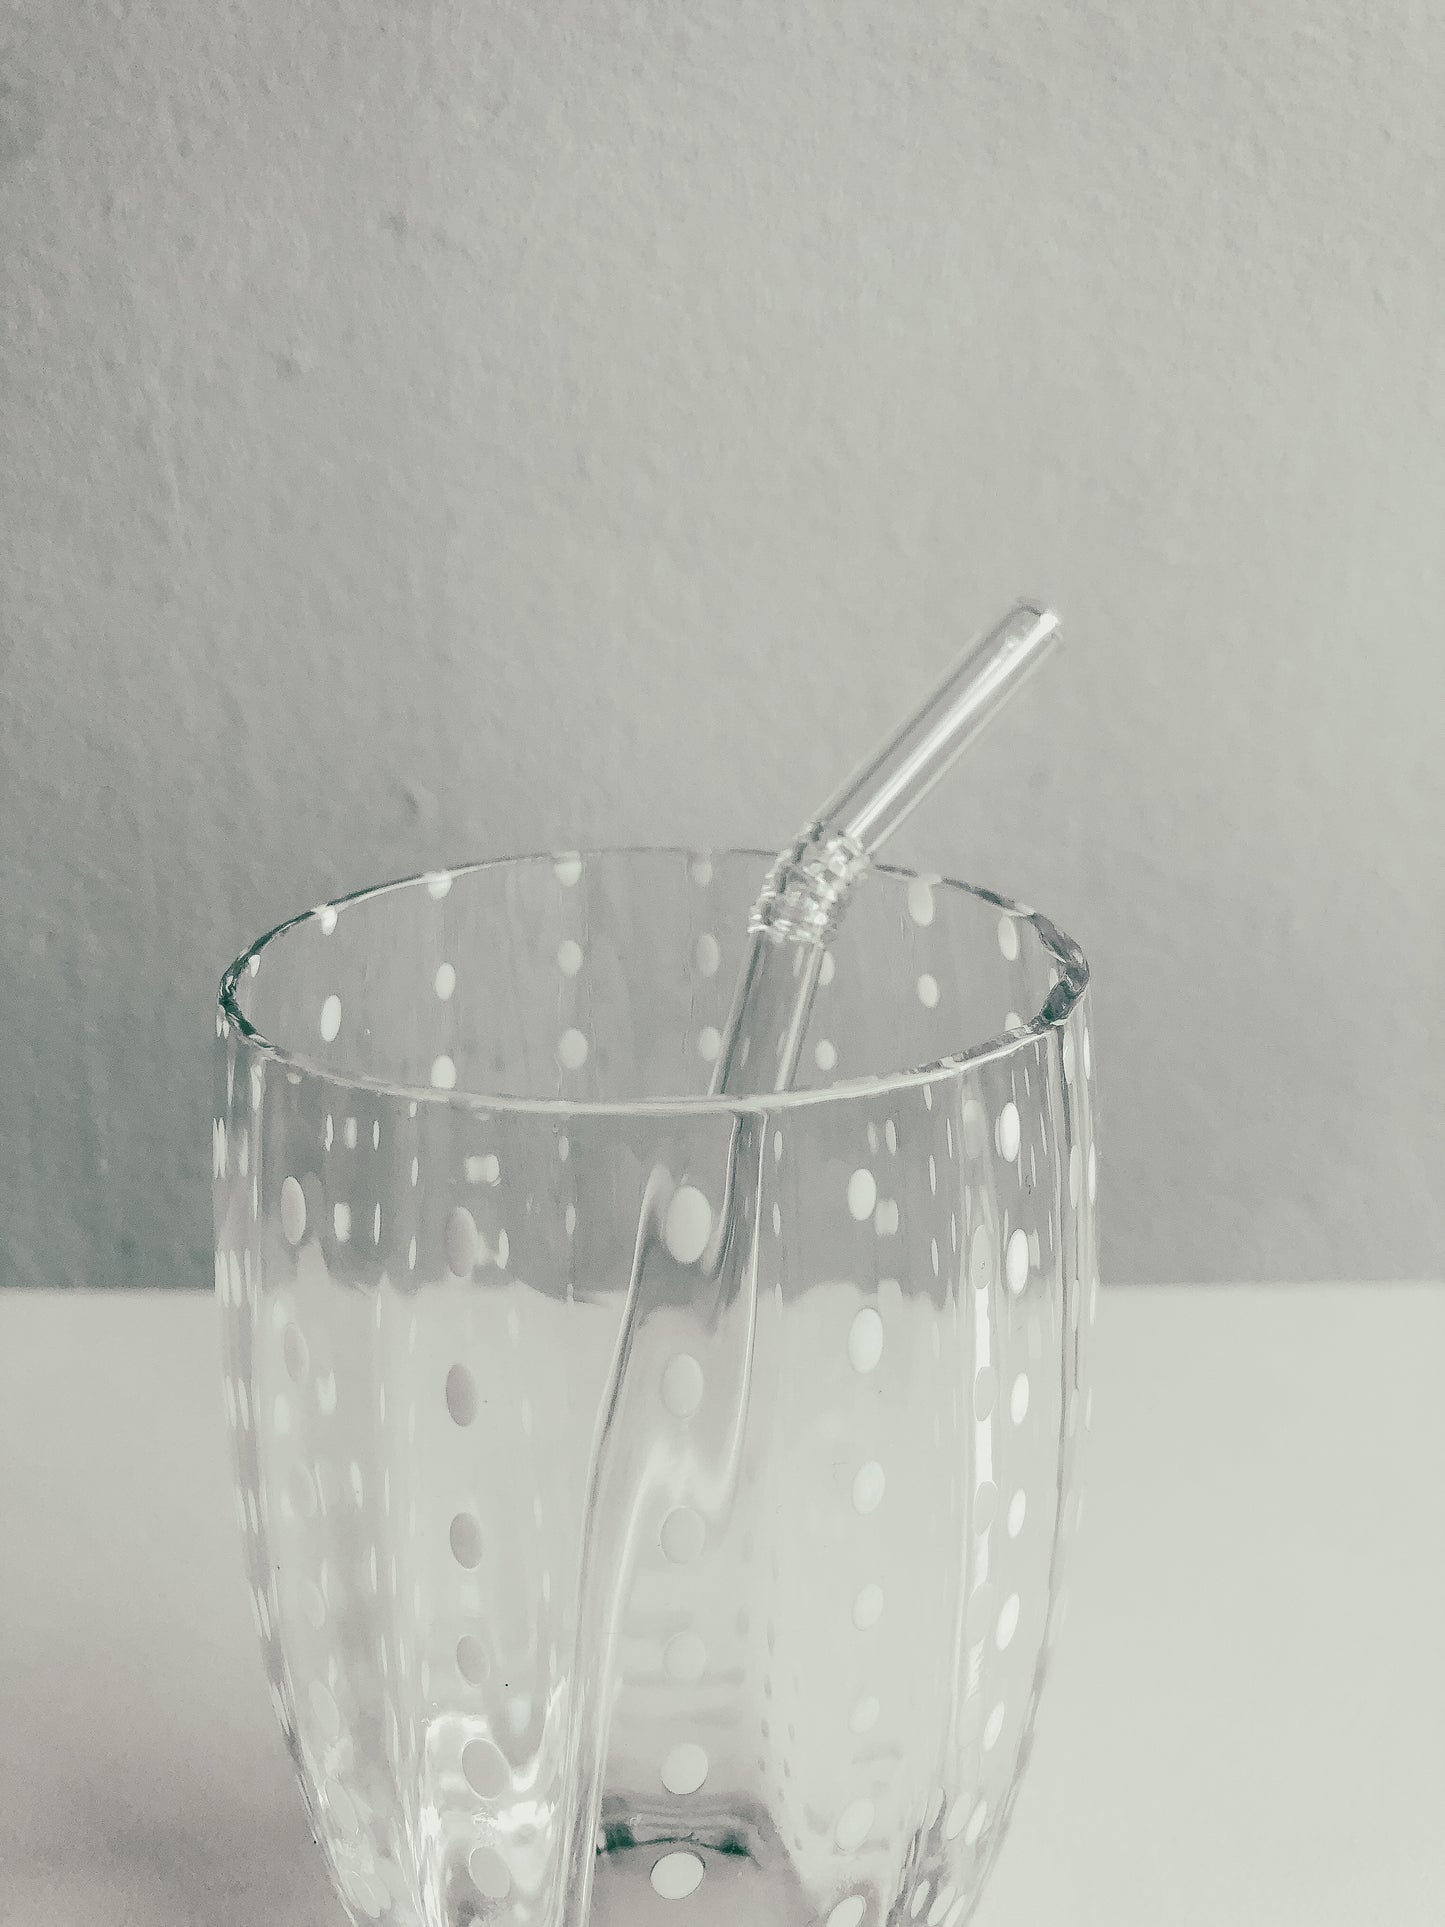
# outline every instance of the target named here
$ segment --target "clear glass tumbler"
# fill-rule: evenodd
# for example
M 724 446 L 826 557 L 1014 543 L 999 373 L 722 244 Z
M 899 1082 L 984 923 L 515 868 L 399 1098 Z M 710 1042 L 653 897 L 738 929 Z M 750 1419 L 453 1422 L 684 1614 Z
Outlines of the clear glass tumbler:
M 224 977 L 218 1019 L 214 1187 L 225 1387 L 250 1590 L 276 1711 L 336 1885 L 353 1919 L 432 1927 L 555 1926 L 585 1489 L 647 1185 L 660 1164 L 676 1184 L 667 1237 L 684 1260 L 708 1234 L 735 1130 L 766 1134 L 756 1209 L 755 1330 L 734 1490 L 723 1512 L 690 1504 L 690 1432 L 724 1421 L 708 1327 L 677 1305 L 675 1339 L 638 1357 L 656 1379 L 636 1537 L 619 1605 L 591 1927 L 876 1927 L 913 1920 L 954 1927 L 968 1916 L 1007 1826 L 1062 1600 L 1059 1585 L 1087 1399 L 1082 1366 L 1097 1300 L 1092 1060 L 1084 958 L 1044 917 L 965 885 L 880 867 L 857 894 L 824 972 L 794 1090 L 739 1100 L 706 1094 L 767 853 L 641 849 L 519 858 L 416 878 L 311 911 L 262 939 Z

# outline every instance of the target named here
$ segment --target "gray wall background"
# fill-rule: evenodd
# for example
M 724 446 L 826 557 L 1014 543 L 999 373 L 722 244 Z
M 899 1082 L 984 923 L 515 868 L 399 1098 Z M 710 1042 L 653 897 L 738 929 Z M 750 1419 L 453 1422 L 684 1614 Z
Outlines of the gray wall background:
M 775 843 L 939 672 L 963 637 L 1024 589 L 1057 600 L 1073 643 L 912 828 L 903 856 L 1024 895 L 1080 938 L 1096 966 L 1105 1278 L 1139 1280 L 1439 1275 L 1445 1268 L 1441 1012 L 1445 518 L 1445 12 L 1425 0 L 961 5 L 892 0 L 702 8 L 643 0 L 257 0 L 232 5 L 12 0 L 0 19 L 0 1279 L 24 1283 L 207 1283 L 211 1001 L 222 964 L 283 913 L 377 878 L 477 854 L 615 840 Z

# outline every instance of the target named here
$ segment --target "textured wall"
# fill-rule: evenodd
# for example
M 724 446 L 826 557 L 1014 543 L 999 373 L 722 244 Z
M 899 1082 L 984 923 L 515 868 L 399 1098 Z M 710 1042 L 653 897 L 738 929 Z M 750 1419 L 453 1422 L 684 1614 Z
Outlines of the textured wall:
M 0 1279 L 101 1282 L 207 1282 L 210 1004 L 221 964 L 271 920 L 333 891 L 442 860 L 586 840 L 777 841 L 941 667 L 964 632 L 1024 588 L 1058 600 L 1075 643 L 912 829 L 905 855 L 1027 896 L 1080 938 L 1097 966 L 1106 1276 L 1127 1279 L 1438 1274 L 1444 1268 L 1441 1009 L 1445 546 L 1445 13 L 1425 0 L 963 5 L 873 0 L 808 5 L 424 0 L 9 0 L 0 26 Z

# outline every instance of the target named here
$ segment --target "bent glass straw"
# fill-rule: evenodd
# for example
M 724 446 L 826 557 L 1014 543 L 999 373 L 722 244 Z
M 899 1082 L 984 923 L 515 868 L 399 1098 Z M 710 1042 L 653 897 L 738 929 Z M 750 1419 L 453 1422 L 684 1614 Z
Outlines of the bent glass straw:
M 688 1301 L 711 1334 L 731 1309 L 742 1318 L 713 1386 L 733 1417 L 705 1478 L 712 1506 L 724 1506 L 736 1480 L 748 1402 L 756 1308 L 756 1194 L 762 1138 L 751 1119 L 739 1117 L 733 1130 L 721 1204 L 706 1249 L 692 1265 L 671 1257 L 663 1225 L 673 1187 L 668 1173 L 655 1168 L 645 1191 L 626 1300 L 589 1468 L 578 1598 L 577 1633 L 564 1760 L 564 1836 L 550 1927 L 579 1927 L 589 1916 L 608 1727 L 610 1668 L 623 1585 L 651 1475 L 650 1435 L 632 1362 L 652 1307 Z M 1059 639 L 1057 615 L 1024 601 L 979 640 L 882 747 L 856 771 L 772 866 L 748 919 L 753 945 L 740 975 L 710 1091 L 748 1095 L 789 1088 L 807 1028 L 823 957 L 854 891 L 877 852 Z M 616 1529 L 599 1544 L 594 1529 L 604 1519 Z
M 1060 631 L 1055 613 L 1022 601 L 972 647 L 888 741 L 855 772 L 774 863 L 750 915 L 751 948 L 740 976 L 710 1086 L 711 1093 L 756 1094 L 790 1088 L 808 1023 L 823 957 L 849 900 L 877 852 L 949 770 L 957 758 L 1057 644 Z

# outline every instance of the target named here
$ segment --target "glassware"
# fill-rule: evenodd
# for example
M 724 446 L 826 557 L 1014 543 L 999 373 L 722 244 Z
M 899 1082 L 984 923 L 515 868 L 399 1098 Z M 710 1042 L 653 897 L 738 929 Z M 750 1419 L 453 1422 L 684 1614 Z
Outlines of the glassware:
M 765 853 L 638 850 L 516 859 L 394 884 L 298 918 L 259 943 L 226 975 L 218 1017 L 217 1268 L 239 1519 L 273 1699 L 323 1848 L 353 1919 L 452 1927 L 545 1920 L 566 1823 L 561 1796 L 585 1485 L 648 1182 L 666 1168 L 668 1248 L 684 1263 L 711 1235 L 736 1132 L 757 1150 L 756 1322 L 731 1505 L 716 1519 L 688 1501 L 726 1390 L 709 1384 L 709 1330 L 691 1305 L 677 1304 L 674 1343 L 653 1319 L 657 1433 L 620 1620 L 591 1927 L 743 1921 L 762 1927 L 879 1927 L 896 1919 L 963 1921 L 1003 1836 L 1044 1673 L 1085 1408 L 1083 1362 L 1096 1296 L 1092 1067 L 1084 959 L 1045 919 L 978 890 L 880 867 L 857 897 L 820 976 L 794 1090 L 742 1100 L 708 1093 Z

